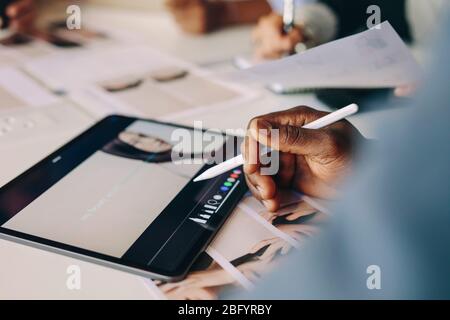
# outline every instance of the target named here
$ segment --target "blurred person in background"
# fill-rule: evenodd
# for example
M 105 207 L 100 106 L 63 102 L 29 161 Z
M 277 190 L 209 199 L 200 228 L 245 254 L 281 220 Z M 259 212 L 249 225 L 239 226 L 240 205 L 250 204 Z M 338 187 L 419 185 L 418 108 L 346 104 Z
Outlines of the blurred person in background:
M 367 29 L 367 20 L 369 15 L 366 11 L 369 6 L 376 5 L 380 8 L 381 21 L 388 20 L 404 40 L 410 41 L 410 36 L 408 27 L 405 17 L 405 0 L 392 1 L 386 0 L 377 0 L 373 1 L 365 0 L 352 1 L 338 0 L 304 0 L 301 5 L 296 4 L 295 16 L 295 27 L 288 35 L 281 32 L 283 23 L 282 18 L 282 1 L 274 1 L 274 12 L 260 19 L 253 33 L 253 40 L 255 44 L 255 53 L 257 57 L 267 59 L 279 58 L 284 55 L 322 44 L 331 40 L 354 34 Z
M 374 12 L 367 12 L 370 6 L 375 5 L 380 8 L 380 22 L 388 20 L 397 32 L 406 42 L 410 43 L 415 47 L 425 46 L 428 42 L 427 40 L 435 33 L 436 26 L 442 17 L 441 13 L 450 6 L 450 2 L 443 0 L 432 0 L 428 1 L 416 0 L 398 0 L 394 1 L 384 0 L 360 0 L 356 1 L 336 0 L 303 0 L 302 4 L 296 6 L 295 19 L 295 28 L 288 34 L 282 34 L 282 9 L 281 2 L 273 1 L 275 10 L 268 15 L 260 19 L 253 33 L 253 40 L 255 44 L 255 54 L 257 58 L 270 59 L 281 57 L 286 54 L 296 51 L 296 47 L 303 49 L 319 45 L 332 40 L 350 35 L 367 29 L 367 20 Z M 423 59 L 420 50 L 416 50 L 419 60 Z
M 446 8 L 450 7 L 450 2 L 443 0 L 399 0 L 395 1 L 383 0 L 360 0 L 356 1 L 336 0 L 295 0 L 295 27 L 287 34 L 282 32 L 282 22 L 283 0 L 243 0 L 239 1 L 227 0 L 164 0 L 166 6 L 173 15 L 176 21 L 183 30 L 189 33 L 202 34 L 225 27 L 240 24 L 257 23 L 252 35 L 252 39 L 255 47 L 255 56 L 259 59 L 269 59 L 278 58 L 301 49 L 318 45 L 334 39 L 356 33 L 367 28 L 367 20 L 370 15 L 366 9 L 371 5 L 376 5 L 380 7 L 380 15 L 381 21 L 388 20 L 394 28 L 405 41 L 412 43 L 415 53 L 419 60 L 423 60 L 423 48 L 427 46 L 435 31 L 436 26 Z M 9 20 L 9 28 L 17 32 L 24 33 L 32 32 L 37 13 L 35 0 L 13 0 L 6 6 L 5 13 Z M 0 26 L 5 23 L 0 20 Z
M 372 5 L 377 5 L 380 9 L 380 15 L 381 21 L 388 20 L 394 28 L 405 41 L 416 45 L 426 45 L 427 41 L 434 32 L 443 10 L 450 5 L 447 0 L 398 0 L 394 1 L 384 0 L 360 0 L 356 1 L 338 0 L 295 0 L 295 27 L 288 33 L 283 32 L 282 14 L 283 10 L 283 0 L 244 0 L 240 1 L 224 0 L 165 0 L 166 5 L 181 28 L 188 33 L 203 34 L 225 27 L 238 24 L 258 23 L 251 36 L 255 47 L 255 56 L 259 59 L 273 59 L 314 46 L 322 44 L 331 40 L 356 33 L 367 28 L 367 20 L 372 13 L 366 10 Z
M 242 1 L 224 0 L 165 0 L 166 6 L 171 13 L 176 21 L 183 31 L 195 34 L 202 34 L 216 30 L 224 27 L 241 24 L 255 23 L 260 17 L 271 12 L 271 8 L 268 2 L 264 0 L 246 0 Z

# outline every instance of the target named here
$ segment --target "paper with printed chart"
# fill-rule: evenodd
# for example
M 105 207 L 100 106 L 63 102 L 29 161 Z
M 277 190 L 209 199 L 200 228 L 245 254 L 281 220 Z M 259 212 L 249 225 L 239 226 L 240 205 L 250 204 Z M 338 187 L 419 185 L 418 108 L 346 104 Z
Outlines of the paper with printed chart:
M 386 21 L 372 29 L 325 44 L 277 61 L 262 64 L 239 72 L 239 78 L 246 77 L 263 83 L 267 85 L 279 84 L 287 87 L 310 88 L 373 88 L 394 87 L 419 81 L 421 77 L 421 70 L 410 50 L 389 23 Z

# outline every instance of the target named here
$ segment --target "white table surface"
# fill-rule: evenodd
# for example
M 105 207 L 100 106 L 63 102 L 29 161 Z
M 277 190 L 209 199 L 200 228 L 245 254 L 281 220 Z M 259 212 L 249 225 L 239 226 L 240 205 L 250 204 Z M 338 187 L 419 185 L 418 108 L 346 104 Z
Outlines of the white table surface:
M 6 241 L 0 239 L 0 299 L 12 298 L 65 299 L 151 299 L 156 298 L 144 284 L 142 278 L 119 271 Z M 231 68 L 231 60 L 235 55 L 250 52 L 251 48 L 249 40 L 251 26 L 236 27 L 221 31 L 203 37 L 183 35 L 166 12 L 141 12 L 91 7 L 87 10 L 83 7 L 83 19 L 94 19 L 99 24 L 114 24 L 115 28 L 119 27 L 142 36 L 146 43 L 170 54 L 216 71 L 222 71 Z M 305 104 L 325 110 L 329 109 L 311 95 L 305 94 L 278 96 L 262 90 L 259 97 L 247 105 L 236 108 L 227 116 L 213 110 L 203 115 L 202 119 L 186 117 L 176 121 L 189 125 L 195 120 L 202 120 L 205 127 L 212 127 L 221 129 L 234 128 L 244 128 L 249 120 L 254 116 L 288 107 Z M 402 109 L 385 109 L 359 114 L 351 118 L 351 122 L 367 136 L 376 136 L 374 128 L 382 123 L 388 117 L 401 116 Z M 81 290 L 67 290 L 66 283 L 68 275 L 66 271 L 69 265 L 78 265 L 81 269 Z M 67 135 L 41 143 L 49 152 L 68 139 Z M 81 131 L 87 124 L 82 122 L 79 127 Z M 23 169 L 23 163 L 19 163 L 18 172 Z

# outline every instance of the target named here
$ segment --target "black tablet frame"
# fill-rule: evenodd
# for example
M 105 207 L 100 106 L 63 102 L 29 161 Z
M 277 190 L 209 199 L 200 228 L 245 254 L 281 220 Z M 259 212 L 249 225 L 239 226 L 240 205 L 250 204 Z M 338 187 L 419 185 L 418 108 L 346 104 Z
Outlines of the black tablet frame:
M 210 241 L 247 190 L 243 174 L 239 174 L 232 188 L 224 194 L 223 201 L 217 205 L 217 210 L 204 225 L 188 218 L 196 217 L 229 176 L 228 172 L 216 178 L 194 183 L 191 179 L 178 194 L 146 229 L 121 258 L 114 257 L 9 229 L 0 227 L 0 237 L 9 240 L 55 252 L 140 275 L 167 281 L 175 281 L 183 278 L 199 254 L 205 250 Z M 84 161 L 132 123 L 139 120 L 193 130 L 192 128 L 159 121 L 116 115 L 112 115 L 103 119 L 20 175 L 16 178 L 0 188 L 0 226 L 1 226 Z M 197 174 L 206 170 L 213 165 L 205 164 Z M 242 138 L 232 136 L 236 141 L 235 146 L 239 146 Z M 238 153 L 237 147 L 232 152 L 233 156 Z M 243 170 L 238 168 L 237 172 Z

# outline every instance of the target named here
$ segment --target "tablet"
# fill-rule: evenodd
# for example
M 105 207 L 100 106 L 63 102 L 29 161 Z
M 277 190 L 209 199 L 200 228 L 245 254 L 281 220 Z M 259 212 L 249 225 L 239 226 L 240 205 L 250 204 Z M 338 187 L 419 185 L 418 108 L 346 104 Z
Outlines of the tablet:
M 193 183 L 193 178 L 213 165 L 212 160 L 231 158 L 238 153 L 241 138 L 233 136 L 160 122 L 115 115 L 105 118 L 0 189 L 0 236 L 8 239 L 152 278 L 173 281 L 183 278 L 198 255 L 203 251 L 246 190 L 242 169 L 237 168 L 214 179 Z

